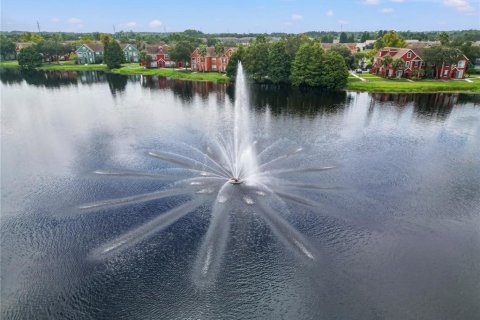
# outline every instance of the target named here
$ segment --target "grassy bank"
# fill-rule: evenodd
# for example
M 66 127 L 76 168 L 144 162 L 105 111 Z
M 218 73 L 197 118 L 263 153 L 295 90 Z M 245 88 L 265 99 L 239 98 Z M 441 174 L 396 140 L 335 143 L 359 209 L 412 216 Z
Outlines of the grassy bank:
M 359 76 L 367 80 L 365 82 L 351 75 L 349 77 L 347 86 L 347 90 L 362 91 L 374 92 L 405 93 L 438 92 L 457 92 L 480 93 L 480 78 L 470 78 L 471 83 L 464 80 L 416 80 L 411 82 L 406 79 L 392 80 L 386 79 L 369 74 L 360 74 Z
M 404 93 L 439 92 L 455 92 L 480 93 L 480 78 L 470 78 L 471 82 L 467 82 L 463 80 L 420 80 L 411 82 L 406 79 L 393 80 L 385 79 L 374 75 L 368 74 L 358 74 L 367 81 L 362 81 L 352 75 L 349 76 L 346 90 L 358 91 L 377 92 Z M 108 70 L 106 65 L 101 64 L 79 65 L 75 64 L 71 61 L 66 62 L 46 64 L 38 68 L 39 70 L 62 71 L 104 71 L 118 74 L 131 75 L 137 74 L 151 76 L 163 76 L 175 79 L 198 81 L 227 82 L 231 80 L 224 74 L 213 72 L 192 72 L 188 70 L 178 69 L 145 69 L 136 63 L 124 64 L 121 68 Z M 18 61 L 0 61 L 0 67 L 9 68 L 18 68 Z
M 175 79 L 187 80 L 202 81 L 225 82 L 231 81 L 225 74 L 214 72 L 192 72 L 188 70 L 172 69 L 145 69 L 137 64 L 125 64 L 120 68 L 116 69 L 112 69 L 111 72 L 119 74 L 123 74 L 127 75 L 138 74 L 152 76 L 163 76 Z
M 122 65 L 122 67 L 117 69 L 108 70 L 107 66 L 103 64 L 97 64 L 79 65 L 69 61 L 67 62 L 44 64 L 36 69 L 38 70 L 51 71 L 104 71 L 119 74 L 129 75 L 138 74 L 150 76 L 163 76 L 175 79 L 201 81 L 226 82 L 230 80 L 225 74 L 214 72 L 198 73 L 187 70 L 171 69 L 146 69 L 136 63 L 126 64 Z M 18 68 L 18 61 L 0 61 L 0 67 L 9 68 Z

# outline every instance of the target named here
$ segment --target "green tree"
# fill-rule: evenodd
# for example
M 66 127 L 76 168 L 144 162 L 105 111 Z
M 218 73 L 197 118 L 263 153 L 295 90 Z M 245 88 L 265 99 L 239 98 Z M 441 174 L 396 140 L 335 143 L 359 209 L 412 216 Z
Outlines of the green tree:
M 263 82 L 268 78 L 269 60 L 269 44 L 264 36 L 258 36 L 255 41 L 251 42 L 247 48 L 245 54 L 244 65 L 245 69 L 251 78 L 258 82 Z
M 204 73 L 205 69 L 205 57 L 207 54 L 207 48 L 205 44 L 201 44 L 198 49 L 198 52 L 201 57 L 201 62 L 202 70 Z
M 268 76 L 271 81 L 276 84 L 281 83 L 288 83 L 290 79 L 291 63 L 291 59 L 290 55 L 286 52 L 286 45 L 284 41 L 280 41 L 273 44 L 270 49 L 268 58 L 269 62 Z
M 341 32 L 339 40 L 340 43 L 346 43 L 348 42 L 348 38 L 346 33 L 345 32 Z
M 423 58 L 427 65 L 433 67 L 435 77 L 439 78 L 441 74 L 441 69 L 444 64 L 450 65 L 448 64 L 456 63 L 461 56 L 462 56 L 462 52 L 458 49 L 444 46 L 433 46 L 425 49 L 423 54 Z
M 14 59 L 15 57 L 15 51 L 16 47 L 15 43 L 6 37 L 5 36 L 1 36 L 0 41 L 0 58 L 1 60 Z
M 109 69 L 117 68 L 121 67 L 121 63 L 125 63 L 125 56 L 123 51 L 120 46 L 116 41 L 112 39 L 104 48 L 104 61 Z
M 441 43 L 441 45 L 448 45 L 449 43 L 450 42 L 448 33 L 444 32 L 443 32 L 439 34 L 439 39 Z
M 226 68 L 226 72 L 227 76 L 231 77 L 235 77 L 236 75 L 237 67 L 239 62 L 242 61 L 245 55 L 245 50 L 243 46 L 240 46 L 236 51 L 232 53 L 229 59 L 229 62 Z
M 321 85 L 326 88 L 336 90 L 344 88 L 346 86 L 348 77 L 348 69 L 344 59 L 338 53 L 331 51 L 327 51 L 324 56 L 324 64 L 322 76 Z
M 325 65 L 323 57 L 324 55 L 323 49 L 316 43 L 305 43 L 300 46 L 292 63 L 291 78 L 292 84 L 296 86 L 323 86 L 323 77 L 322 79 L 323 69 Z
M 363 31 L 360 41 L 361 43 L 365 43 L 367 39 L 368 41 L 370 37 L 370 36 L 368 32 L 366 30 L 364 33 Z
M 334 44 L 330 49 L 330 51 L 336 52 L 344 58 L 346 63 L 349 68 L 353 68 L 354 60 L 352 53 L 350 49 L 344 45 L 338 44 Z
M 214 46 L 215 50 L 215 53 L 218 55 L 223 55 L 225 52 L 225 46 L 223 42 L 219 41 L 217 42 L 216 42 Z
M 392 30 L 388 32 L 383 35 L 384 46 L 389 47 L 405 47 L 406 45 L 405 39 L 402 37 L 396 32 Z
M 37 50 L 36 46 L 31 46 L 21 49 L 17 57 L 17 58 L 20 68 L 27 70 L 32 70 L 42 65 L 43 58 L 41 54 Z
M 361 67 L 362 69 L 364 66 L 367 56 L 365 52 L 358 52 L 353 55 L 353 68 Z
M 190 60 L 191 54 L 194 50 L 195 49 L 191 43 L 191 42 L 184 40 L 182 40 L 178 42 L 170 49 L 170 56 L 172 60 L 177 61 L 183 61 L 184 63 L 185 68 L 187 68 L 187 64 Z

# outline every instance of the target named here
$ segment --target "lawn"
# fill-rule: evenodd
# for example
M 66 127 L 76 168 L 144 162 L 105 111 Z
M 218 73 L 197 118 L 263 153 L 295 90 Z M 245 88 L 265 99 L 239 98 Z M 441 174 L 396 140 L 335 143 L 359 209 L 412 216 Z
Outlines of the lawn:
M 392 80 L 379 77 L 368 73 L 357 74 L 368 81 L 364 82 L 351 75 L 349 75 L 347 87 L 348 90 L 353 90 L 375 92 L 465 92 L 480 93 L 480 79 L 476 78 L 470 78 L 474 83 L 470 83 L 463 80 L 416 80 L 412 82 L 405 80 L 407 79 Z
M 18 61 L 14 60 L 11 60 L 7 61 L 0 61 L 0 67 L 7 68 L 17 68 L 18 66 Z
M 151 76 L 163 76 L 175 79 L 192 80 L 203 81 L 226 82 L 231 81 L 225 74 L 214 72 L 192 72 L 188 70 L 176 69 L 145 69 L 137 64 L 124 64 L 121 68 L 117 69 L 112 69 L 111 72 L 121 74 L 131 75 L 132 74 L 139 74 Z

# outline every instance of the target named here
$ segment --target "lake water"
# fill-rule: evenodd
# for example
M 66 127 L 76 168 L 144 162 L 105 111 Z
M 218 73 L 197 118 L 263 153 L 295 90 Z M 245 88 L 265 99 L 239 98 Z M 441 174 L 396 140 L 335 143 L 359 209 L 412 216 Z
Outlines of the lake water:
M 335 190 L 310 194 L 319 205 L 313 210 L 291 203 L 283 217 L 311 242 L 319 256 L 313 264 L 306 264 L 284 246 L 256 213 L 234 214 L 224 258 L 215 284 L 199 289 L 191 279 L 193 263 L 209 225 L 210 207 L 202 206 L 164 230 L 107 259 L 92 259 L 91 251 L 185 201 L 182 197 L 132 203 L 94 211 L 79 210 L 79 206 L 101 200 L 141 194 L 165 188 L 167 182 L 145 177 L 95 175 L 96 170 L 134 170 L 156 174 L 164 171 L 170 165 L 147 156 L 149 151 L 176 150 L 187 144 L 202 148 L 212 135 L 229 126 L 233 112 L 234 87 L 230 85 L 137 76 L 128 77 L 92 72 L 57 72 L 22 75 L 14 70 L 1 70 L 1 319 L 479 319 L 480 304 L 480 96 L 459 94 L 375 94 L 351 92 L 330 92 L 251 85 L 249 118 L 259 147 L 277 142 L 282 151 L 300 146 L 305 152 L 284 162 L 283 167 L 338 166 L 315 176 L 315 181 Z

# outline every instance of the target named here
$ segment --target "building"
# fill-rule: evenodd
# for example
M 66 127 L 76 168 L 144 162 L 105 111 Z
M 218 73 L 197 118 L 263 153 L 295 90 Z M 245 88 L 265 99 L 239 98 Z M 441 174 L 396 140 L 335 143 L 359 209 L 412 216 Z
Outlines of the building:
M 183 61 L 174 61 L 170 58 L 168 45 L 164 44 L 146 44 L 145 47 L 145 53 L 152 58 L 150 62 L 146 61 L 142 61 L 141 64 L 146 66 L 148 68 L 163 68 L 167 67 L 176 68 L 183 68 L 184 65 Z
M 135 62 L 139 62 L 139 52 L 135 45 L 131 44 L 122 44 L 121 47 L 124 53 L 126 62 L 130 62 L 131 63 Z
M 84 64 L 103 63 L 104 49 L 104 44 L 101 42 L 90 42 L 92 43 L 84 44 L 80 45 L 76 50 L 78 64 Z
M 418 70 L 426 70 L 429 68 L 437 68 L 438 79 L 464 79 L 468 60 L 464 55 L 460 56 L 457 63 L 449 65 L 444 64 L 441 66 L 427 66 L 422 57 L 423 52 L 423 48 L 398 48 L 386 47 L 381 49 L 373 58 L 370 73 L 382 76 L 383 77 L 405 77 L 409 80 L 414 74 L 417 78 L 419 74 Z M 395 68 L 392 63 L 387 66 L 385 66 L 382 62 L 385 56 L 391 56 L 393 60 L 400 59 L 404 62 L 404 67 Z
M 197 47 L 191 55 L 191 67 L 192 71 L 222 72 L 225 72 L 231 55 L 236 49 L 231 47 L 225 49 L 224 53 L 216 53 L 214 47 L 207 47 L 207 52 L 205 56 L 200 55 Z
M 32 42 L 19 42 L 17 43 L 16 44 L 15 51 L 17 55 L 19 53 L 21 49 L 34 45 L 36 44 Z
M 332 46 L 343 46 L 347 48 L 351 51 L 352 54 L 354 54 L 360 51 L 361 50 L 357 47 L 357 43 L 321 43 L 321 47 L 325 50 L 330 50 Z

